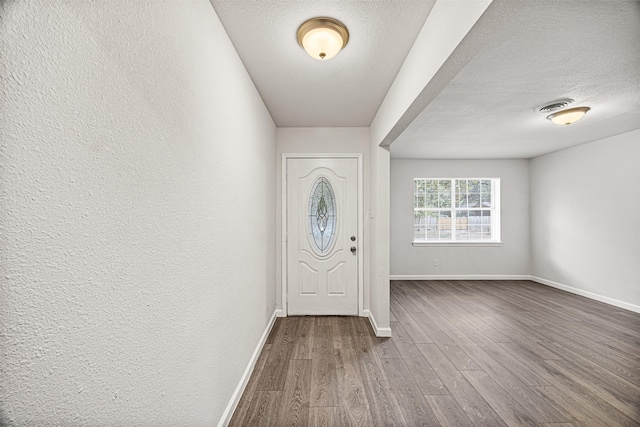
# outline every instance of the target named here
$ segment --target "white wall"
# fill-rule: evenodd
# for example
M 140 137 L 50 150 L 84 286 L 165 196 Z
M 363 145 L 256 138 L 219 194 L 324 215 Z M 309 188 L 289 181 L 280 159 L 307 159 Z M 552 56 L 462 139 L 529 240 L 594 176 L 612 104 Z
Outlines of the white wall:
M 371 212 L 373 216 L 371 220 L 371 288 L 370 305 L 371 317 L 378 336 L 391 336 L 390 319 L 390 206 L 390 154 L 387 148 L 379 147 L 376 142 L 371 141 L 372 162 L 371 160 Z
M 0 2 L 1 103 L 0 139 L 0 425 L 212 425 L 219 421 L 275 308 L 275 126 L 208 1 L 64 1 Z
M 277 169 L 276 179 L 278 183 L 278 188 L 276 202 L 276 215 L 277 219 L 276 232 L 276 239 L 278 247 L 276 272 L 277 284 L 277 306 L 281 308 L 282 294 L 281 290 L 282 276 L 282 259 L 280 250 L 282 230 L 282 218 L 281 214 L 282 198 L 281 174 L 282 170 L 282 153 L 363 153 L 364 183 L 364 218 L 361 219 L 364 225 L 364 251 L 363 255 L 365 264 L 364 275 L 364 302 L 365 308 L 369 308 L 370 282 L 370 272 L 368 268 L 370 259 L 370 239 L 371 239 L 369 218 L 367 214 L 370 208 L 370 161 L 369 128 L 277 128 Z
M 531 161 L 532 255 L 532 275 L 544 282 L 569 288 L 569 290 L 640 312 L 640 130 L 631 132 L 535 158 Z
M 388 212 L 389 152 L 370 142 L 370 128 L 277 128 L 277 181 L 281 187 L 282 153 L 363 153 L 364 173 L 364 210 L 362 219 L 364 226 L 364 307 L 373 317 L 377 333 L 382 336 L 390 335 L 389 311 L 388 248 Z M 281 242 L 281 191 L 278 191 L 276 203 L 277 219 L 276 239 L 279 249 Z M 280 308 L 281 295 L 280 288 L 282 276 L 280 251 L 278 251 L 277 270 L 276 274 L 278 283 L 277 300 Z
M 530 271 L 529 192 L 529 160 L 415 160 L 391 159 L 391 276 L 438 276 L 459 277 L 486 276 L 495 277 L 528 276 Z M 413 178 L 455 178 L 457 177 L 488 177 L 501 179 L 501 246 L 482 247 L 465 246 L 413 247 Z M 433 259 L 438 259 L 438 268 L 433 265 Z

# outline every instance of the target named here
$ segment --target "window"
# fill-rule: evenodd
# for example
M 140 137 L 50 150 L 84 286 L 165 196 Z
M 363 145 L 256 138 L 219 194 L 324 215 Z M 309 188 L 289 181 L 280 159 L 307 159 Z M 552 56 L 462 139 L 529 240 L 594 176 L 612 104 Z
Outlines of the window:
M 500 243 L 500 222 L 499 218 L 500 208 L 500 180 L 487 178 L 432 179 L 416 178 L 414 182 L 414 243 L 436 243 L 440 242 L 477 243 Z
M 335 236 L 336 226 L 336 208 L 334 191 L 329 181 L 325 177 L 321 177 L 316 180 L 311 190 L 308 208 L 309 232 L 316 251 L 321 255 L 326 254 L 331 248 Z

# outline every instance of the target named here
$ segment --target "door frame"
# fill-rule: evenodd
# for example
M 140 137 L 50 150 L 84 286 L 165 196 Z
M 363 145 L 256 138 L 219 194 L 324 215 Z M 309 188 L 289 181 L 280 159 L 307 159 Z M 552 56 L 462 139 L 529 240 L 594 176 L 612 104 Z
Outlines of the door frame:
M 282 153 L 282 162 L 281 185 L 282 189 L 281 204 L 281 215 L 282 219 L 281 228 L 281 275 L 282 279 L 281 288 L 281 300 L 282 316 L 288 316 L 288 253 L 287 246 L 288 242 L 287 231 L 287 172 L 287 160 L 290 159 L 349 158 L 357 159 L 357 177 L 358 181 L 357 190 L 358 194 L 357 199 L 357 233 L 360 250 L 357 251 L 358 273 L 358 316 L 364 316 L 364 218 L 363 214 L 364 210 L 364 204 L 363 191 L 364 187 L 363 160 L 363 153 Z

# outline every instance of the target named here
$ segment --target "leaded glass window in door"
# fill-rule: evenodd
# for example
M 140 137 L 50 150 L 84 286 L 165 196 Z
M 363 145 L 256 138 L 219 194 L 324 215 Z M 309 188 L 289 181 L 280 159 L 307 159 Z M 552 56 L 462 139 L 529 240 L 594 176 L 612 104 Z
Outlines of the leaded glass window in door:
M 312 245 L 317 252 L 322 255 L 329 252 L 335 237 L 336 225 L 336 212 L 335 195 L 332 187 L 329 181 L 324 177 L 319 177 L 312 187 L 309 198 L 308 213 L 308 219 L 310 239 Z

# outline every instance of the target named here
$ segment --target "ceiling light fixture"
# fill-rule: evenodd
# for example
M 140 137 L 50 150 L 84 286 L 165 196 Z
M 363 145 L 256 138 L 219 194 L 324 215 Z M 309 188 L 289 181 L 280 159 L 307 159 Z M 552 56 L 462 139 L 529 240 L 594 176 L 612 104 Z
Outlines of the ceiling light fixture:
M 349 38 L 349 33 L 346 27 L 339 21 L 332 18 L 324 17 L 317 17 L 308 20 L 301 25 L 297 32 L 297 38 L 298 42 L 306 51 L 311 56 L 316 59 L 321 60 L 329 59 L 339 53 L 339 51 L 347 45 Z
M 590 109 L 589 107 L 577 107 L 569 109 L 556 112 L 547 116 L 547 120 L 548 119 L 557 124 L 564 125 L 569 125 L 581 119 Z

